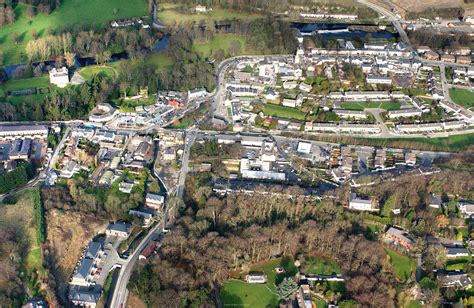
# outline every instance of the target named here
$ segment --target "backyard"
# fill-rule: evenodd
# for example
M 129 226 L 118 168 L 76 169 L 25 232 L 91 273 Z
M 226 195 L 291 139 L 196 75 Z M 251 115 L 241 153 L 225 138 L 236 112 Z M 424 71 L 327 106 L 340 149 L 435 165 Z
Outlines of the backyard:
M 416 269 L 416 261 L 409 257 L 398 253 L 390 249 L 386 249 L 386 252 L 393 267 L 395 273 L 398 279 L 405 281 L 409 279 L 411 275 Z
M 115 69 L 109 66 L 103 66 L 95 65 L 93 66 L 89 66 L 80 70 L 79 73 L 83 78 L 87 80 L 91 80 L 93 76 L 99 74 L 103 74 L 108 77 L 115 77 L 117 73 Z
M 280 118 L 299 120 L 301 121 L 305 120 L 306 114 L 295 108 L 288 107 L 280 105 L 268 103 L 266 104 L 265 104 L 263 109 L 263 113 L 268 116 L 272 116 Z
M 336 274 L 340 274 L 340 268 L 336 261 L 331 259 L 319 257 L 307 257 L 302 264 L 301 271 L 306 274 L 320 274 L 327 275 Z
M 106 0 L 64 0 L 59 8 L 55 10 L 50 14 L 39 14 L 31 19 L 27 17 L 25 4 L 19 4 L 15 5 L 14 9 L 16 17 L 16 22 L 12 24 L 0 27 L 0 50 L 2 50 L 4 55 L 4 65 L 17 64 L 27 62 L 22 58 L 27 42 L 32 39 L 32 34 L 33 30 L 37 32 L 40 37 L 47 35 L 50 29 L 61 29 L 68 25 L 100 25 L 114 19 L 145 16 L 147 15 L 147 5 L 145 0 L 114 0 L 112 6 L 110 1 Z M 13 33 L 15 32 L 18 34 L 20 41 L 17 45 L 13 40 Z
M 345 109 L 354 110 L 363 110 L 367 108 L 379 108 L 387 110 L 396 110 L 400 109 L 401 104 L 397 102 L 346 102 L 341 104 L 341 107 Z
M 266 307 L 269 305 L 272 307 L 276 306 L 278 302 L 278 296 L 274 293 L 276 285 L 282 281 L 284 277 L 291 277 L 295 275 L 297 271 L 292 258 L 284 257 L 258 264 L 252 267 L 250 271 L 264 271 L 267 276 L 267 283 L 263 284 L 250 284 L 237 280 L 229 280 L 223 284 L 221 292 L 221 298 L 224 307 L 229 306 L 262 307 Z M 282 267 L 286 270 L 284 274 L 275 274 L 275 268 Z
M 469 108 L 474 107 L 474 92 L 471 91 L 466 89 L 458 89 L 452 88 L 449 90 L 449 94 L 452 100 L 456 103 L 466 108 Z

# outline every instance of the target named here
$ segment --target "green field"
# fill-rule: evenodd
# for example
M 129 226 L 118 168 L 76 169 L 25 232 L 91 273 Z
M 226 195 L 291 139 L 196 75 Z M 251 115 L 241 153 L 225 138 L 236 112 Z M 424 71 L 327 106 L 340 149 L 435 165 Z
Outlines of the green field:
M 466 108 L 469 108 L 474 107 L 474 92 L 471 91 L 466 89 L 458 89 L 452 88 L 449 90 L 449 94 L 452 100 L 456 103 Z
M 195 41 L 193 47 L 195 51 L 204 57 L 210 58 L 217 50 L 222 49 L 226 55 L 227 54 L 232 42 L 237 40 L 240 44 L 241 48 L 237 55 L 244 54 L 248 54 L 253 53 L 247 49 L 246 42 L 244 37 L 240 35 L 236 34 L 226 33 L 218 33 L 214 37 L 210 42 L 202 43 Z
M 295 108 L 287 107 L 285 106 L 268 103 L 264 105 L 263 113 L 268 116 L 272 116 L 280 118 L 291 119 L 303 121 L 305 120 L 306 114 Z
M 49 78 L 47 75 L 43 75 L 45 76 L 26 79 L 11 79 L 4 83 L 5 84 L 0 85 L 0 96 L 6 96 L 6 92 L 8 91 L 24 89 L 29 88 L 41 88 L 48 87 L 50 86 L 49 82 Z
M 94 66 L 89 66 L 80 70 L 79 73 L 83 78 L 87 80 L 91 80 L 93 76 L 99 74 L 103 74 L 108 77 L 115 77 L 117 73 L 115 69 L 113 67 L 107 66 L 102 66 L 96 65 Z
M 345 109 L 352 110 L 363 110 L 367 108 L 379 108 L 387 110 L 396 110 L 400 109 L 401 104 L 397 102 L 360 102 L 362 103 L 356 102 L 344 102 L 346 103 L 341 103 L 341 107 Z
M 26 14 L 26 5 L 22 4 L 16 5 L 14 9 L 16 17 L 16 22 L 10 25 L 0 27 L 0 49 L 4 54 L 4 65 L 23 63 L 26 62 L 21 55 L 24 51 L 27 42 L 32 39 L 32 34 L 33 28 L 41 36 L 46 36 L 49 29 L 60 29 L 67 25 L 99 25 L 104 24 L 113 19 L 115 19 L 147 15 L 147 4 L 145 0 L 64 0 L 60 7 L 49 15 L 45 14 L 39 14 L 30 20 Z M 20 43 L 14 44 L 12 36 L 13 31 L 17 33 L 20 39 Z
M 386 252 L 389 258 L 394 270 L 394 272 L 400 280 L 405 281 L 411 277 L 411 273 L 416 270 L 416 261 L 408 256 L 402 255 L 390 249 L 386 249 Z
M 268 280 L 266 284 L 248 284 L 244 282 L 235 280 L 229 280 L 223 284 L 221 292 L 221 299 L 224 307 L 238 306 L 253 307 L 266 307 L 269 305 L 274 308 L 278 302 L 278 298 L 275 293 L 275 287 L 282 281 L 284 277 L 291 277 L 295 275 L 298 269 L 294 266 L 294 260 L 288 257 L 284 257 L 256 265 L 251 268 L 252 271 L 265 271 Z M 277 275 L 274 271 L 276 267 L 283 267 L 286 273 Z
M 325 275 L 336 274 L 340 274 L 341 271 L 339 266 L 336 261 L 331 259 L 318 257 L 307 257 L 302 264 L 301 271 L 306 274 L 321 274 Z
M 113 68 L 118 68 L 122 62 L 128 62 L 132 66 L 144 64 L 147 66 L 152 67 L 159 70 L 165 69 L 170 70 L 173 66 L 173 60 L 164 53 L 160 52 L 155 52 L 147 54 L 145 58 L 141 59 L 129 60 L 131 59 L 117 61 L 108 65 Z
M 221 299 L 224 307 L 260 307 L 265 308 L 268 304 L 271 307 L 275 307 L 278 302 L 277 296 L 269 290 L 265 284 L 250 284 L 235 280 L 226 281 L 222 286 L 221 293 Z
M 177 6 L 170 4 L 161 4 L 160 2 L 159 7 L 162 10 L 158 12 L 158 17 L 159 21 L 166 25 L 175 26 L 193 22 L 197 22 L 204 21 L 208 22 L 224 20 L 239 19 L 251 20 L 263 17 L 263 15 L 258 14 L 254 13 L 234 11 L 233 10 L 223 9 L 216 8 L 209 12 L 205 13 L 191 14 L 187 14 L 179 12 L 175 7 Z

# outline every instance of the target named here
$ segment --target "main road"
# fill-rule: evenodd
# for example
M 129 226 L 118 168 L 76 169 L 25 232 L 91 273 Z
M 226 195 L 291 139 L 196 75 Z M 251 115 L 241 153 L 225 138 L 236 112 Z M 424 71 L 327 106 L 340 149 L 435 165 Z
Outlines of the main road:
M 172 206 L 167 206 L 164 214 L 159 222 L 149 230 L 148 234 L 144 237 L 137 247 L 127 259 L 123 263 L 117 278 L 109 306 L 113 308 L 118 307 L 125 307 L 127 301 L 128 295 L 127 285 L 129 281 L 131 274 L 140 254 L 150 241 L 156 238 L 166 229 L 166 225 L 168 213 L 172 213 L 176 204 L 167 203 Z M 188 172 L 188 167 L 191 147 L 195 140 L 197 133 L 195 129 L 191 128 L 186 133 L 186 140 L 179 177 L 178 183 L 175 196 L 178 198 L 182 198 L 184 193 L 185 183 L 186 176 Z

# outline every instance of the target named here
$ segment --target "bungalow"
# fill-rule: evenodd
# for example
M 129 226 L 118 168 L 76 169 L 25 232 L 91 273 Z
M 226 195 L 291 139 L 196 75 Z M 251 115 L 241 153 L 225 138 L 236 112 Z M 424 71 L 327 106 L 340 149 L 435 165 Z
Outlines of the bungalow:
M 405 117 L 421 116 L 423 114 L 422 113 L 419 109 L 413 108 L 408 108 L 410 109 L 406 109 L 392 110 L 388 112 L 388 117 L 392 119 L 394 118 Z
M 246 275 L 245 279 L 247 283 L 256 284 L 263 284 L 267 282 L 267 277 L 265 273 L 263 272 L 251 272 L 247 275 Z
M 410 250 L 414 248 L 414 243 L 409 237 L 408 233 L 404 230 L 400 228 L 392 227 L 390 227 L 385 233 L 383 236 L 383 241 L 387 243 L 391 244 L 395 246 L 401 246 L 405 248 L 406 250 Z
M 336 109 L 333 110 L 339 117 L 344 118 L 349 118 L 362 119 L 367 118 L 367 114 L 363 111 L 354 110 Z
M 109 225 L 106 230 L 106 235 L 121 237 L 128 237 L 129 235 L 131 225 L 127 223 L 123 222 L 116 222 L 114 223 Z

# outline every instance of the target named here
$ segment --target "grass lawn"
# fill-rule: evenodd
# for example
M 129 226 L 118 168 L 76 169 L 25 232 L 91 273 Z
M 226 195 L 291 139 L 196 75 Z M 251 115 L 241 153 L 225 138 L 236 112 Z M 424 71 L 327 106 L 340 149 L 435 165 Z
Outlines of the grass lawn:
M 27 255 L 25 261 L 25 267 L 28 269 L 41 269 L 42 267 L 42 260 L 41 249 L 39 248 L 35 248 L 31 250 L 30 250 Z
M 149 54 L 143 59 L 138 59 L 132 60 L 126 59 L 115 62 L 108 65 L 113 68 L 118 68 L 122 62 L 126 61 L 130 63 L 132 66 L 139 65 L 143 63 L 148 66 L 152 66 L 154 69 L 163 70 L 169 70 L 173 67 L 173 63 L 172 59 L 162 52 L 154 52 Z
M 194 50 L 202 56 L 206 58 L 210 58 L 217 50 L 221 49 L 227 54 L 232 42 L 236 41 L 240 42 L 240 46 L 241 46 L 239 54 L 251 54 L 252 52 L 251 50 L 247 50 L 246 42 L 244 37 L 240 35 L 236 34 L 228 33 L 220 33 L 215 35 L 213 39 L 209 42 L 202 43 L 198 41 L 195 41 L 193 46 Z
M 363 110 L 367 108 L 379 108 L 387 110 L 395 110 L 400 109 L 401 104 L 397 102 L 346 102 L 341 104 L 341 107 L 345 109 L 354 110 Z
M 38 101 L 43 101 L 45 96 L 48 89 L 45 90 L 46 92 L 33 95 L 16 96 L 16 97 L 11 96 L 7 97 L 7 91 L 19 90 L 23 89 L 32 88 L 53 88 L 60 89 L 53 85 L 49 84 L 49 78 L 46 74 L 44 76 L 26 79 L 11 79 L 7 81 L 7 82 L 0 86 L 0 97 L 5 97 L 6 101 L 13 104 L 22 103 L 32 103 Z
M 249 284 L 241 281 L 233 280 L 229 280 L 223 284 L 221 292 L 221 298 L 224 306 L 266 307 L 269 305 L 274 308 L 278 302 L 278 298 L 275 293 L 275 287 L 282 281 L 284 277 L 291 277 L 295 275 L 298 269 L 294 266 L 294 260 L 289 257 L 283 257 L 258 264 L 252 267 L 250 271 L 265 271 L 268 280 L 266 284 Z M 285 273 L 277 275 L 274 271 L 276 267 L 282 267 L 285 269 Z
M 298 110 L 299 109 L 268 103 L 264 105 L 263 113 L 268 116 L 273 116 L 281 118 L 292 119 L 303 121 L 305 120 L 306 114 Z
M 390 249 L 385 249 L 388 256 L 393 267 L 395 273 L 398 278 L 403 281 L 406 281 L 416 269 L 416 261 L 410 257 L 402 255 Z
M 412 300 L 408 303 L 409 304 L 404 307 L 409 308 L 421 308 L 424 306 L 422 305 L 417 301 L 416 300 Z
M 23 63 L 25 62 L 21 55 L 24 51 L 27 42 L 32 39 L 32 32 L 34 28 L 40 36 L 46 36 L 49 29 L 55 29 L 63 27 L 67 25 L 101 25 L 113 19 L 141 16 L 147 16 L 147 2 L 143 0 L 64 0 L 60 7 L 49 14 L 39 14 L 30 20 L 26 14 L 26 5 L 22 4 L 15 5 L 16 22 L 10 25 L 0 27 L 0 49 L 4 54 L 4 65 Z M 14 44 L 12 36 L 13 31 L 19 34 L 21 42 L 18 44 Z
M 83 78 L 87 80 L 91 80 L 93 76 L 99 74 L 103 74 L 108 77 L 115 77 L 117 73 L 115 69 L 113 67 L 107 66 L 103 66 L 96 65 L 92 66 L 89 66 L 84 68 L 79 71 L 79 73 Z
M 474 107 L 474 92 L 471 91 L 466 89 L 459 89 L 453 88 L 449 90 L 449 94 L 452 100 L 456 103 L 462 106 L 467 108 Z
M 338 274 L 341 272 L 339 266 L 336 261 L 331 259 L 319 257 L 309 257 L 302 263 L 301 271 L 306 274 L 322 274 L 327 275 L 334 274 Z
M 275 307 L 278 302 L 277 296 L 269 290 L 266 284 L 250 284 L 235 280 L 231 280 L 226 282 L 222 285 L 221 294 L 221 299 L 224 307 L 267 307 L 268 304 L 271 307 Z
M 235 19 L 241 19 L 250 20 L 264 17 L 263 15 L 252 13 L 235 11 L 226 9 L 222 9 L 216 8 L 211 11 L 207 13 L 189 14 L 182 13 L 175 9 L 177 6 L 169 4 L 161 4 L 160 2 L 159 7 L 162 10 L 158 12 L 158 17 L 159 21 L 166 25 L 176 26 L 177 25 L 193 22 L 198 22 L 202 20 L 209 22 L 210 21 L 215 21 Z

